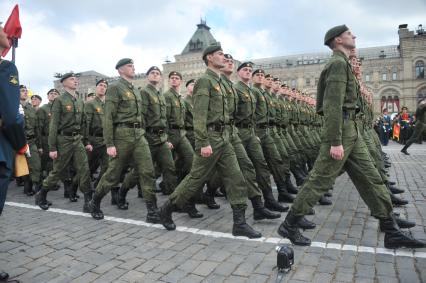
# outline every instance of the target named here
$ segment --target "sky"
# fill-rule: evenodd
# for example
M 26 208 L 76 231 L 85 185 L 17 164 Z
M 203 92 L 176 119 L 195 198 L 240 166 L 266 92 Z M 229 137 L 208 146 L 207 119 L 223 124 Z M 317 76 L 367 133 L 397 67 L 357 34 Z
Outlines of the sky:
M 174 61 L 174 55 L 180 54 L 196 29 L 201 18 L 206 20 L 215 39 L 221 42 L 224 51 L 231 54 L 238 60 L 254 59 L 322 51 L 328 51 L 323 44 L 324 33 L 331 27 L 345 23 L 357 37 L 357 47 L 368 47 L 398 44 L 398 24 L 408 24 L 409 30 L 415 30 L 420 23 L 426 27 L 426 0 L 401 1 L 397 0 L 378 1 L 364 0 L 302 0 L 296 1 L 280 0 L 181 0 L 177 1 L 161 0 L 152 1 L 124 0 L 81 0 L 65 1 L 43 0 L 24 0 L 20 1 L 0 0 L 0 21 L 6 21 L 15 4 L 19 4 L 21 24 L 23 31 L 16 53 L 16 64 L 18 68 L 21 82 L 43 97 L 53 85 L 54 74 L 70 71 L 79 72 L 93 70 L 109 76 L 116 76 L 115 64 L 120 58 L 129 57 L 134 59 L 137 73 L 144 73 L 152 65 L 161 66 L 167 58 Z M 11 52 L 5 58 L 10 60 Z

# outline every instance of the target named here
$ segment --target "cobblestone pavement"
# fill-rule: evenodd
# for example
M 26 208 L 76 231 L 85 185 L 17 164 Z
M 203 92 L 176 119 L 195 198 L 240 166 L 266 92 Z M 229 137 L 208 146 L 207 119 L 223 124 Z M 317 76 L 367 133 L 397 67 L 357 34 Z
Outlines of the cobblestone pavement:
M 232 216 L 230 206 L 222 199 L 218 199 L 222 207 L 218 210 L 210 210 L 203 206 L 198 206 L 205 216 L 201 219 L 191 219 L 185 214 L 173 214 L 179 231 L 166 232 L 161 226 L 144 223 L 146 212 L 143 200 L 137 198 L 135 189 L 129 193 L 130 210 L 121 211 L 110 205 L 109 197 L 104 199 L 102 206 L 107 219 L 100 221 L 92 220 L 89 215 L 81 213 L 82 201 L 71 203 L 62 197 L 62 190 L 49 193 L 48 197 L 53 203 L 52 209 L 45 212 L 34 206 L 33 198 L 24 196 L 22 187 L 16 188 L 13 182 L 10 188 L 4 213 L 0 219 L 0 269 L 6 270 L 14 277 L 24 282 L 209 282 L 276 282 L 276 243 L 289 243 L 275 234 L 278 226 L 285 216 L 273 221 L 253 221 L 251 207 L 247 211 L 248 223 L 262 232 L 264 238 L 255 241 L 231 236 Z M 372 218 L 346 174 L 337 179 L 333 193 L 333 206 L 315 206 L 316 215 L 307 217 L 317 224 L 316 230 L 305 232 L 314 242 L 312 247 L 293 247 L 295 252 L 295 264 L 290 272 L 284 276 L 282 282 L 426 282 L 426 248 L 414 251 L 406 249 L 396 251 L 383 249 L 383 234 L 378 232 L 378 221 Z M 426 187 L 426 145 L 413 145 L 410 149 L 411 156 L 401 155 L 398 144 L 392 142 L 385 149 L 394 164 L 390 171 L 393 180 L 397 180 L 399 187 L 407 189 L 401 196 L 411 202 L 407 206 L 395 209 L 404 217 L 408 217 L 419 224 L 410 231 L 415 237 L 425 240 L 426 207 L 425 203 Z M 159 204 L 165 201 L 165 196 L 159 196 Z

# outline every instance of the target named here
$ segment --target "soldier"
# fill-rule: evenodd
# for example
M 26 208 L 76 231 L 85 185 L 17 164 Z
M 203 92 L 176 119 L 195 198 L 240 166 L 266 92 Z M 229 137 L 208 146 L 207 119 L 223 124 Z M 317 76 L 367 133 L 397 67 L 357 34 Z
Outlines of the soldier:
M 176 230 L 171 214 L 178 208 L 183 208 L 194 195 L 200 190 L 207 179 L 212 173 L 214 168 L 218 169 L 223 179 L 228 199 L 232 207 L 234 223 L 232 233 L 236 236 L 246 236 L 250 238 L 260 238 L 261 234 L 252 229 L 245 221 L 245 210 L 247 206 L 246 201 L 247 197 L 244 179 L 239 169 L 237 159 L 229 140 L 229 115 L 225 90 L 220 75 L 220 70 L 225 64 L 225 57 L 220 45 L 216 44 L 208 47 L 204 50 L 202 58 L 207 66 L 206 72 L 196 83 L 194 87 L 194 128 L 196 140 L 196 150 L 191 171 L 171 195 L 166 203 L 161 207 L 160 213 L 162 225 L 168 230 Z M 188 178 L 188 183 L 184 181 Z
M 42 102 L 42 98 L 39 95 L 35 94 L 31 96 L 31 101 L 32 107 L 36 109 L 36 111 L 38 111 L 41 103 Z
M 92 92 L 90 93 L 88 93 L 86 99 L 85 103 L 86 102 L 89 102 L 95 99 L 96 98 L 96 94 Z
M 25 85 L 20 85 L 20 101 L 22 106 L 24 110 L 24 126 L 26 137 L 30 150 L 30 156 L 27 156 L 27 160 L 29 167 L 30 174 L 23 177 L 24 181 L 24 192 L 27 196 L 31 196 L 40 189 L 41 173 L 41 163 L 38 148 L 41 148 L 40 140 L 39 128 L 37 123 L 36 114 L 36 109 L 32 107 L 31 103 L 28 100 L 28 91 Z
M 407 151 L 407 150 L 414 142 L 418 142 L 421 143 L 423 139 L 424 133 L 426 129 L 425 127 L 426 119 L 426 98 L 423 98 L 419 103 L 417 108 L 416 111 L 416 121 L 414 126 L 414 130 L 412 136 L 410 137 L 401 151 L 403 153 L 406 155 L 410 155 Z
M 121 78 L 110 85 L 106 93 L 104 119 L 103 136 L 107 149 L 107 153 L 110 157 L 107 169 L 99 182 L 92 200 L 90 204 L 91 214 L 94 219 L 103 219 L 104 215 L 100 207 L 101 200 L 108 192 L 112 188 L 116 186 L 119 182 L 123 169 L 133 162 L 136 173 L 145 199 L 148 212 L 146 220 L 151 223 L 159 223 L 159 218 L 157 208 L 156 197 L 154 192 L 155 178 L 151 156 L 148 143 L 144 135 L 145 133 L 144 126 L 147 107 L 142 102 L 140 92 L 135 88 L 131 82 L 135 75 L 133 60 L 129 58 L 125 58 L 118 61 L 115 67 Z
M 193 96 L 192 96 L 195 83 L 195 79 L 191 79 L 187 81 L 186 85 L 187 93 L 184 100 L 185 106 L 185 124 L 186 136 L 190 143 L 193 149 L 195 150 L 195 140 L 193 122 Z
M 100 179 L 106 170 L 108 161 L 108 157 L 105 144 L 103 137 L 103 126 L 105 102 L 105 95 L 108 87 L 108 83 L 106 79 L 101 79 L 96 82 L 96 95 L 94 99 L 85 103 L 85 118 L 84 141 L 85 147 L 88 152 L 89 167 L 91 176 L 95 173 L 100 165 L 100 171 L 94 183 L 94 187 L 96 187 Z
M 278 230 L 279 235 L 290 239 L 293 244 L 300 245 L 310 245 L 311 241 L 300 233 L 298 222 L 307 212 L 331 186 L 342 170 L 346 171 L 354 183 L 362 198 L 370 209 L 373 216 L 379 219 L 381 230 L 385 232 L 384 244 L 386 248 L 411 247 L 426 247 L 425 243 L 416 240 L 401 231 L 392 215 L 392 204 L 385 186 L 371 160 L 364 141 L 358 133 L 355 119 L 359 100 L 358 93 L 356 89 L 356 79 L 353 73 L 348 58 L 351 49 L 355 48 L 355 37 L 344 24 L 331 29 L 326 33 L 324 43 L 333 50 L 333 56 L 321 73 L 318 85 L 317 112 L 325 117 L 323 138 L 318 157 L 311 172 L 299 192 L 285 220 L 280 226 Z
M 287 202 L 292 203 L 294 199 L 294 196 L 288 192 L 286 186 L 287 186 L 285 173 L 287 169 L 276 147 L 274 139 L 271 137 L 269 127 L 269 115 L 270 117 L 269 109 L 271 106 L 271 100 L 269 96 L 262 87 L 265 85 L 269 86 L 272 82 L 270 78 L 265 78 L 265 73 L 263 69 L 258 69 L 252 72 L 253 89 L 252 90 L 256 100 L 255 121 L 256 123 L 255 127 L 257 136 L 260 140 L 264 156 L 270 170 L 277 186 L 278 193 L 278 202 Z M 267 82 L 263 83 L 265 79 Z
M 14 63 L 0 58 L 0 146 L 0 214 L 1 216 L 6 198 L 8 186 L 13 169 L 14 151 L 20 154 L 24 154 L 28 147 L 26 143 L 25 134 L 23 127 L 23 118 L 19 110 L 19 105 L 20 97 L 18 71 Z M 9 40 L 6 33 L 3 30 L 2 24 L 0 21 L 0 55 L 7 48 L 9 48 Z M 20 282 L 16 280 L 8 280 L 9 274 L 0 270 L 0 282 Z
M 70 72 L 63 75 L 60 80 L 65 90 L 64 93 L 54 100 L 51 111 L 52 111 L 48 140 L 49 146 L 49 155 L 53 162 L 53 169 L 44 181 L 42 189 L 35 195 L 35 203 L 44 210 L 48 209 L 49 205 L 46 199 L 47 194 L 49 190 L 55 190 L 62 174 L 72 165 L 77 173 L 76 178 L 79 188 L 84 194 L 84 201 L 83 212 L 89 212 L 89 203 L 91 196 L 89 171 L 86 151 L 82 142 L 82 130 L 84 110 L 84 102 L 77 97 L 76 90 L 78 86 L 78 80 L 75 73 Z M 75 197 L 70 196 L 70 201 L 77 201 Z

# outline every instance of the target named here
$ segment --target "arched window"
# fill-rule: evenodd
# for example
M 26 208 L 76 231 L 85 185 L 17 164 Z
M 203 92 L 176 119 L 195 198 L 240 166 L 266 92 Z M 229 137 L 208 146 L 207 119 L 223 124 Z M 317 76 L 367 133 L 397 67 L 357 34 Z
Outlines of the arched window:
M 424 79 L 424 62 L 422 61 L 417 61 L 415 65 L 415 69 L 416 79 Z

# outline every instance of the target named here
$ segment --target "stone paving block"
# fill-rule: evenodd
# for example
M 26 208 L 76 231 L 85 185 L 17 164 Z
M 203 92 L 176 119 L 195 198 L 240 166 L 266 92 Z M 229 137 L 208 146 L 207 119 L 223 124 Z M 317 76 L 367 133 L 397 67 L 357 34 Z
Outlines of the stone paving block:
M 317 272 L 314 274 L 314 278 L 312 280 L 313 283 L 325 283 L 332 282 L 333 276 L 332 274 L 326 273 Z
M 106 272 L 119 265 L 123 264 L 123 261 L 115 260 L 111 260 L 107 262 L 106 262 L 91 270 L 93 272 L 100 274 L 106 273 Z
M 129 271 L 115 267 L 104 273 L 94 281 L 92 282 L 97 283 L 114 282 L 116 279 L 120 277 Z
M 133 270 L 130 270 L 118 279 L 119 280 L 126 282 L 130 282 L 134 283 L 139 282 L 144 282 L 145 273 L 144 275 L 144 273 Z
M 200 276 L 193 274 L 189 274 L 189 275 L 185 277 L 178 281 L 178 282 L 187 283 L 195 283 L 202 282 L 202 281 L 204 278 Z
M 169 261 L 163 261 L 160 265 L 153 269 L 154 272 L 158 272 L 161 273 L 166 274 L 171 271 L 171 270 L 176 269 L 177 265 L 175 262 Z
M 94 281 L 95 279 L 99 277 L 99 274 L 91 272 L 87 272 L 85 273 L 71 281 L 70 283 L 85 283 Z
M 316 270 L 314 267 L 310 266 L 306 266 L 300 265 L 302 266 L 299 266 L 294 274 L 291 279 L 299 280 L 304 281 L 310 282 L 313 278 L 314 274 Z
M 420 279 L 417 273 L 414 269 L 398 269 L 398 277 L 400 281 L 400 282 L 419 283 L 420 283 Z
M 204 261 L 192 271 L 193 274 L 206 277 L 207 276 L 219 265 L 219 263 L 210 261 Z
M 188 272 L 178 269 L 174 269 L 162 277 L 160 279 L 165 282 L 175 283 L 182 279 L 188 275 Z

